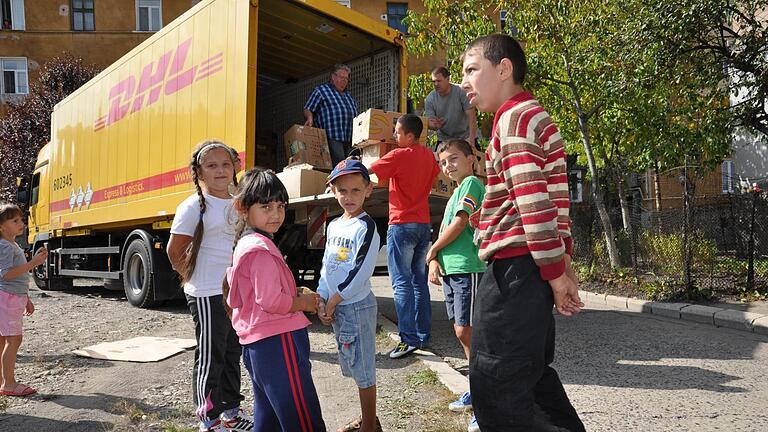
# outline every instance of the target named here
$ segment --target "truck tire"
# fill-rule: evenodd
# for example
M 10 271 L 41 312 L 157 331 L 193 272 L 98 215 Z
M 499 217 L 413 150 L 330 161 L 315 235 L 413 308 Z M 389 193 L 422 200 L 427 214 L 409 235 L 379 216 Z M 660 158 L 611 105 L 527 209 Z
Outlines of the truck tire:
M 45 263 L 33 268 L 31 272 L 33 280 L 37 287 L 43 290 L 48 290 L 48 273 L 47 269 L 49 264 L 47 259 L 46 263 Z M 33 257 L 43 247 L 39 246 L 34 249 Z
M 154 289 L 152 281 L 152 277 L 153 265 L 151 252 L 143 239 L 137 238 L 130 243 L 125 253 L 123 263 L 123 274 L 124 290 L 129 303 L 134 306 L 141 308 L 147 308 L 152 307 L 158 304 L 154 297 Z

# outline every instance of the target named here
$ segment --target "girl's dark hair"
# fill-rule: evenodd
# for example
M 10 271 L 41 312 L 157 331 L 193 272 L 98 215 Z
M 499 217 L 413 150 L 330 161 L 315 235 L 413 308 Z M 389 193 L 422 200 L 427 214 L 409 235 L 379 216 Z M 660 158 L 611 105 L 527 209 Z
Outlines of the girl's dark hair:
M 252 205 L 259 204 L 267 204 L 274 201 L 288 203 L 289 197 L 286 189 L 275 173 L 271 170 L 260 167 L 254 167 L 246 172 L 242 177 L 238 187 L 237 193 L 234 196 L 234 209 L 247 211 Z M 246 222 L 245 218 L 238 216 L 237 222 L 235 228 L 235 246 L 246 228 Z M 231 317 L 231 309 L 227 303 L 227 298 L 230 287 L 225 275 L 222 285 L 222 293 L 224 297 L 225 309 L 229 317 Z
M 238 152 L 234 149 L 217 140 L 207 140 L 198 144 L 193 152 L 189 166 L 190 167 L 191 175 L 198 197 L 200 216 L 190 243 L 186 251 L 181 265 L 176 270 L 181 275 L 182 283 L 191 279 L 195 269 L 197 257 L 199 252 L 204 232 L 203 216 L 207 208 L 205 198 L 200 184 L 199 175 L 199 170 L 206 154 L 213 149 L 225 149 L 229 154 L 233 164 L 233 182 L 235 186 L 238 184 L 236 175 L 240 162 Z
M 0 224 L 1 224 L 18 216 L 23 218 L 24 214 L 20 207 L 15 204 L 7 203 L 0 203 Z
M 527 68 L 527 63 L 525 54 L 519 42 L 514 38 L 508 35 L 498 33 L 479 37 L 469 44 L 461 57 L 462 63 L 468 52 L 476 49 L 480 51 L 485 58 L 491 62 L 494 66 L 497 65 L 505 58 L 509 59 L 513 66 L 513 81 L 517 84 L 522 85 L 525 79 Z
M 267 204 L 274 201 L 288 203 L 289 199 L 287 191 L 284 185 L 273 171 L 262 167 L 254 167 L 246 172 L 242 177 L 238 187 L 238 191 L 234 197 L 235 207 L 246 211 L 254 204 Z M 245 218 L 238 218 L 235 234 L 235 242 L 236 244 L 246 227 Z

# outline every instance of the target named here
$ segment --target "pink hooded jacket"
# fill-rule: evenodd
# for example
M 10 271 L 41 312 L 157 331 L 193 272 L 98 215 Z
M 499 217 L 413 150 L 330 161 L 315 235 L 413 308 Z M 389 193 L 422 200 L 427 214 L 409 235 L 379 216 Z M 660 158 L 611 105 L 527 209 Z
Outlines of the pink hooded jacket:
M 238 242 L 234 252 L 233 265 L 227 269 L 226 275 L 230 288 L 227 299 L 228 304 L 232 309 L 232 325 L 239 337 L 242 346 L 279 334 L 307 327 L 311 323 L 302 312 L 289 312 L 297 293 L 297 289 L 292 273 L 286 264 L 280 252 L 270 239 L 256 232 L 242 237 Z

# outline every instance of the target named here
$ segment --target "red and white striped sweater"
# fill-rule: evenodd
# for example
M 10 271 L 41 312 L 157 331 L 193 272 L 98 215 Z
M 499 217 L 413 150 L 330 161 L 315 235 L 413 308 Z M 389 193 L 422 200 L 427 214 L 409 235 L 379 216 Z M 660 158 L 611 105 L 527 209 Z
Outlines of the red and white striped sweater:
M 493 129 L 493 138 L 486 152 L 487 186 L 480 216 L 481 244 L 479 254 L 483 260 L 506 258 L 531 254 L 538 267 L 544 280 L 555 279 L 564 273 L 564 253 L 572 253 L 572 243 L 570 231 L 569 200 L 566 159 L 564 145 L 557 127 L 549 115 L 529 93 L 522 92 L 507 100 L 495 114 Z

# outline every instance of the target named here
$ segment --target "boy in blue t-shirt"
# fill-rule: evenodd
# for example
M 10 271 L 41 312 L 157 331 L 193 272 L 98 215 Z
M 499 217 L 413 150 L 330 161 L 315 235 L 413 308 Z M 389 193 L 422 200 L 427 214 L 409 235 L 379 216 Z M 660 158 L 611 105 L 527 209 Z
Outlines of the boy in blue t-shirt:
M 339 350 L 339 361 L 343 375 L 354 379 L 358 387 L 362 414 L 361 418 L 354 419 L 340 430 L 347 431 L 381 431 L 381 426 L 376 415 L 376 397 L 375 342 L 377 303 L 371 289 L 370 279 L 373 273 L 380 244 L 380 240 L 374 220 L 362 209 L 365 200 L 372 192 L 368 170 L 360 161 L 348 159 L 339 162 L 328 177 L 328 182 L 344 214 L 330 223 L 327 230 L 327 238 L 318 290 L 322 300 L 318 310 L 318 316 L 324 324 L 333 326 Z
M 445 142 L 438 152 L 441 168 L 444 174 L 459 184 L 448 201 L 441 224 L 439 236 L 427 254 L 430 282 L 438 285 L 442 283 L 449 320 L 454 320 L 455 333 L 463 348 L 468 360 L 469 356 L 472 326 L 472 301 L 485 268 L 485 263 L 478 256 L 479 247 L 474 240 L 474 230 L 469 221 L 470 216 L 480 209 L 485 190 L 483 183 L 473 175 L 475 157 L 471 145 L 463 140 L 452 139 Z M 465 392 L 458 400 L 448 405 L 451 411 L 464 411 L 472 408 L 470 392 Z M 469 429 L 477 425 L 473 416 Z

